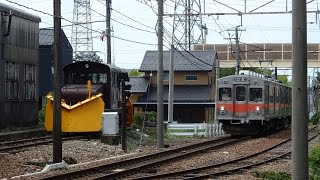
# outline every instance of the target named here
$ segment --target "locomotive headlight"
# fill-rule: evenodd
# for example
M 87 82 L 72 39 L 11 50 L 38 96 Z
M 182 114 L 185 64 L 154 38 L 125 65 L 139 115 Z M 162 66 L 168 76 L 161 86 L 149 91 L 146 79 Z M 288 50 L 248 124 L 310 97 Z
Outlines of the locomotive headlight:
M 224 106 L 221 106 L 220 109 L 222 111 L 224 111 Z

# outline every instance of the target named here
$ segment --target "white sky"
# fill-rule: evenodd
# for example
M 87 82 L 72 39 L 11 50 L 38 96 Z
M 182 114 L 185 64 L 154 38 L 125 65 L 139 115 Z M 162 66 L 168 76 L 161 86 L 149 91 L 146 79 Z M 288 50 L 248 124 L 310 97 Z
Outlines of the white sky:
M 240 35 L 240 42 L 247 43 L 291 43 L 291 21 L 292 23 L 291 14 L 286 14 L 282 15 L 244 15 L 242 21 L 242 29 L 246 29 Z M 147 26 L 141 25 L 114 11 L 112 13 L 112 18 L 125 24 L 149 31 L 155 32 L 155 28 L 157 17 L 153 10 L 143 2 L 147 1 L 149 6 L 153 6 L 156 12 L 157 4 L 156 0 L 112 0 L 112 7 L 113 9 L 142 23 Z M 112 38 L 112 56 L 115 60 L 115 64 L 122 68 L 139 68 L 146 50 L 157 50 L 157 45 L 143 45 Z M 205 16 L 203 21 L 209 29 L 207 39 L 207 44 L 226 43 L 230 42 L 223 37 L 228 37 L 227 29 L 240 25 L 241 20 L 240 16 Z M 157 44 L 157 34 L 137 30 L 112 21 L 112 25 L 114 30 L 114 36 L 129 40 L 152 44 Z M 9 0 L 48 13 L 53 14 L 53 0 Z M 308 14 L 307 18 L 308 26 L 308 43 L 319 43 L 320 37 L 319 23 L 316 23 L 316 14 Z M 53 17 L 21 7 L 11 3 L 6 0 L 0 0 L 3 3 L 26 11 L 33 14 L 40 16 L 42 20 L 39 27 L 53 27 Z M 205 13 L 236 12 L 228 8 L 219 4 L 213 0 L 206 0 L 206 6 Z M 62 17 L 71 21 L 73 18 L 73 0 L 62 0 Z M 286 7 L 285 0 L 276 0 L 258 11 L 285 11 Z M 100 33 L 93 32 L 94 42 L 94 50 L 99 51 L 106 52 L 106 42 L 99 39 Z M 229 2 L 227 5 L 244 12 L 244 0 L 219 0 L 219 2 L 224 3 Z M 92 9 L 102 14 L 105 14 L 104 0 L 91 0 Z M 247 11 L 252 10 L 270 1 L 264 0 L 247 0 Z M 165 0 L 165 13 L 173 13 L 172 9 L 174 0 Z M 92 24 L 92 29 L 101 32 L 105 29 L 105 22 Z M 166 17 L 165 28 L 172 33 L 172 18 Z M 106 18 L 92 11 L 92 21 L 104 20 Z M 316 0 L 308 4 L 308 10 L 317 10 L 317 4 L 318 0 Z M 72 27 L 68 26 L 63 28 L 70 42 L 71 40 L 71 31 Z M 288 0 L 288 10 L 291 10 L 291 0 Z M 71 23 L 69 22 L 62 20 L 62 25 L 67 25 Z M 165 51 L 169 46 L 165 41 Z M 104 54 L 98 54 L 104 59 Z M 220 34 L 217 31 L 225 31 Z M 229 32 L 231 36 L 235 33 Z M 166 39 L 171 39 L 167 35 Z M 205 1 L 201 0 L 202 4 Z

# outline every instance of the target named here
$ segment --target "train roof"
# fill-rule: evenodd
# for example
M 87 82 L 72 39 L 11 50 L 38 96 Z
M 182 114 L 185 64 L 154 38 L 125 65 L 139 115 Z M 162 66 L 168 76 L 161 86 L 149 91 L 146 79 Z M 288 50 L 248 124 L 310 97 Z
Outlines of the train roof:
M 219 78 L 218 80 L 221 80 L 233 78 L 241 76 L 242 77 L 248 77 L 262 80 L 270 82 L 281 85 L 286 86 L 291 88 L 291 87 L 275 79 L 269 78 L 266 76 L 257 76 L 250 74 L 241 74 L 237 75 L 231 75 Z
M 88 64 L 90 68 L 92 66 L 93 66 L 101 70 L 104 70 L 109 69 L 114 71 L 118 71 L 122 70 L 118 67 L 112 64 L 108 64 L 96 62 L 90 61 L 79 61 L 77 62 L 73 62 L 75 63 L 68 64 L 63 67 L 63 71 L 71 71 L 72 68 L 74 68 L 78 71 L 81 72 L 86 69 L 86 66 L 84 65 Z M 107 69 L 104 69 L 105 68 Z
M 2 3 L 0 3 L 0 12 L 4 12 L 9 14 L 10 12 L 15 16 L 21 17 L 22 18 L 27 19 L 31 21 L 37 22 L 41 22 L 41 18 L 40 17 L 26 12 L 20 9 L 12 7 L 13 6 L 9 6 Z

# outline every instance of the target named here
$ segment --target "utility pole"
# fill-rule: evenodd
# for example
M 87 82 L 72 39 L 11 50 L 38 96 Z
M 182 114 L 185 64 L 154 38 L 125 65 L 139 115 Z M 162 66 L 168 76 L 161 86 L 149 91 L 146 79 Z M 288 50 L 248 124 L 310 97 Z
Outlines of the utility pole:
M 229 40 L 234 39 L 236 44 L 236 50 L 235 48 L 236 54 L 236 61 L 237 59 L 236 65 L 236 69 L 235 73 L 238 74 L 239 74 L 240 68 L 240 60 L 241 62 L 240 52 L 241 52 L 239 44 L 239 35 L 238 35 L 239 33 L 237 32 L 242 31 L 246 31 L 238 28 L 240 27 L 238 26 L 234 29 L 236 30 L 232 30 L 230 29 L 226 31 L 235 31 L 235 38 L 225 38 Z M 234 51 L 231 47 L 231 52 L 234 53 Z
M 157 32 L 158 38 L 158 63 L 157 82 L 157 98 L 158 96 L 157 103 L 157 146 L 158 148 L 162 148 L 164 147 L 163 138 L 163 121 L 164 117 L 163 104 L 163 0 L 158 0 L 158 34 Z
M 220 66 L 219 59 L 217 59 L 215 63 L 215 86 L 214 84 L 215 88 L 215 94 L 214 99 L 215 97 L 215 102 L 216 102 L 218 101 L 216 101 L 218 98 L 218 92 L 219 94 L 218 89 L 218 80 L 220 77 Z M 216 103 L 215 103 L 214 112 L 214 122 L 218 123 L 217 122 L 216 117 L 217 116 Z
M 54 0 L 54 88 L 54 107 L 53 118 L 54 122 L 53 127 L 53 163 L 58 163 L 62 162 L 62 148 L 61 127 L 61 77 L 60 79 L 61 71 L 61 18 L 61 0 Z
M 122 120 L 121 127 L 121 142 L 122 150 L 125 152 L 127 152 L 127 148 L 126 135 L 126 110 L 127 112 L 126 103 L 126 97 L 125 82 L 122 78 L 121 83 L 122 100 L 121 103 L 122 109 L 121 122 Z
M 237 62 L 236 69 L 236 74 L 239 75 L 240 67 L 240 49 L 239 44 L 238 29 L 238 25 L 235 30 L 235 34 L 236 50 L 236 58 Z
M 111 27 L 110 23 L 111 15 L 111 0 L 106 0 L 106 34 L 107 42 L 106 40 L 107 44 L 107 64 L 111 64 Z
M 170 61 L 169 78 L 169 87 L 168 110 L 168 122 L 171 123 L 173 122 L 173 105 L 174 83 L 174 46 L 172 43 L 170 51 Z
M 292 98 L 292 163 L 293 163 L 292 170 L 292 180 L 307 180 L 309 175 L 308 162 L 308 129 L 307 122 L 308 124 L 307 116 L 308 118 L 307 101 L 307 42 L 306 19 L 306 0 L 293 0 L 292 3 L 292 55 L 293 59 L 292 66 L 293 71 Z

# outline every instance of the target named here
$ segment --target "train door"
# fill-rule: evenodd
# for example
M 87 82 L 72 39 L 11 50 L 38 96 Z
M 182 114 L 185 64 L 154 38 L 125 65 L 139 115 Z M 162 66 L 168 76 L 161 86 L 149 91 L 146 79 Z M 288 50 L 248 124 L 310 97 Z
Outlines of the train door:
M 234 104 L 233 110 L 234 108 L 234 118 L 237 119 L 241 119 L 246 118 L 248 114 L 247 113 L 247 107 L 248 101 L 247 94 L 247 85 L 235 85 L 234 89 L 235 91 L 235 96 L 233 106 Z
M 269 112 L 269 118 L 272 118 L 274 115 L 274 111 L 275 113 L 274 108 L 274 89 L 272 85 L 269 85 L 269 106 L 268 104 Z
M 269 112 L 269 105 L 270 101 L 269 98 L 270 100 L 269 95 L 269 85 L 267 85 L 266 84 L 264 93 L 264 97 L 265 103 L 264 101 L 265 107 L 264 109 L 265 113 L 263 114 L 267 115 L 267 119 L 268 118 Z

